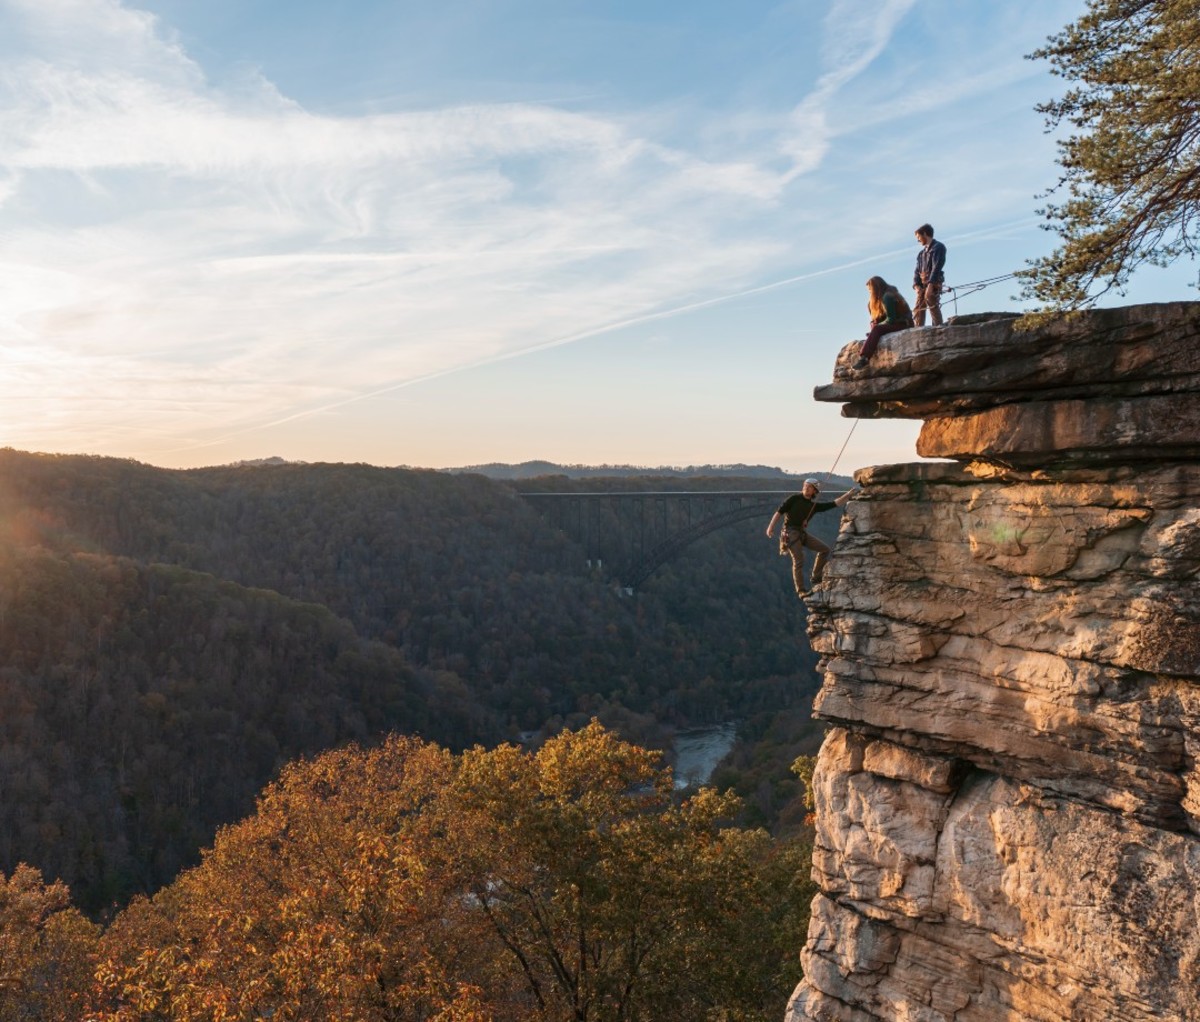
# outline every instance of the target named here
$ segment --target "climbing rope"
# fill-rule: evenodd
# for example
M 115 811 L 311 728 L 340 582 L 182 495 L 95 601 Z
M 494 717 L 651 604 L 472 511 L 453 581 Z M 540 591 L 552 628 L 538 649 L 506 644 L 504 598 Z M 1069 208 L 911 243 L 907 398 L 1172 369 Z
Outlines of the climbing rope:
M 943 285 L 942 294 L 950 294 L 950 300 L 953 305 L 954 315 L 958 316 L 958 298 L 966 297 L 993 285 L 1008 280 L 1016 278 L 1017 274 L 1011 272 L 1006 274 L 960 285 L 954 287 Z
M 857 426 L 859 419 L 855 418 L 853 424 L 834 461 L 828 474 L 832 476 Z
M 833 460 L 833 464 L 829 466 L 829 471 L 825 474 L 828 479 L 833 479 L 834 470 L 839 467 L 837 463 L 841 461 L 841 457 L 846 451 L 846 445 L 850 443 L 850 439 L 858 427 L 858 419 L 856 419 L 846 435 L 846 439 L 841 441 L 841 449 Z M 812 520 L 812 515 L 817 509 L 815 500 L 813 500 L 808 515 L 804 515 L 804 530 L 808 532 L 809 524 Z M 784 534 L 780 533 L 779 540 L 784 539 Z M 786 524 L 784 527 L 779 527 L 786 531 Z

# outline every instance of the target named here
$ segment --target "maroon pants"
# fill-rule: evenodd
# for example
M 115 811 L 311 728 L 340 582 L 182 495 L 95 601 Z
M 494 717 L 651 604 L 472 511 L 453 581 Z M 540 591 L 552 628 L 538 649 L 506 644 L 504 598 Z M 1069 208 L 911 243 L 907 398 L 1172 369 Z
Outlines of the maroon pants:
M 873 326 L 869 332 L 863 344 L 860 354 L 862 358 L 869 360 L 874 353 L 882 336 L 893 332 L 908 329 L 908 325 L 904 323 L 880 323 Z

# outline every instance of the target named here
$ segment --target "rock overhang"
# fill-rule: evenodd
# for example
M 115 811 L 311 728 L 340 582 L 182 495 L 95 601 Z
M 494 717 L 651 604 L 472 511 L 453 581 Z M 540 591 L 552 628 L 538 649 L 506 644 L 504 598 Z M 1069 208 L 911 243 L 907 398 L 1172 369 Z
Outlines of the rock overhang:
M 916 448 L 921 456 L 1027 467 L 1132 463 L 1200 458 L 1200 303 L 1176 302 L 1079 312 L 1033 322 L 1012 315 L 992 314 L 956 318 L 941 327 L 915 328 L 888 335 L 865 370 L 852 371 L 858 344 L 847 345 L 838 356 L 833 382 L 814 389 L 815 400 L 842 404 L 844 416 L 867 418 L 914 418 L 926 420 Z

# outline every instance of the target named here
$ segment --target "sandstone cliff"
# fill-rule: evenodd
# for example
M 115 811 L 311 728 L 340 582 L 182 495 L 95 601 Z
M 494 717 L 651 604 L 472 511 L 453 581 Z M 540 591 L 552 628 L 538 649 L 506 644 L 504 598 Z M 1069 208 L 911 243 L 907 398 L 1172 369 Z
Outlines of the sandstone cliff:
M 951 461 L 871 468 L 857 474 L 865 491 L 849 506 L 825 582 L 810 598 L 810 637 L 825 674 L 816 712 L 832 726 L 813 776 L 818 815 L 814 875 L 820 887 L 803 958 L 807 977 L 792 999 L 787 1020 L 942 1022 L 1200 1020 L 1200 383 L 1200 304 L 1181 303 L 1098 311 L 1022 333 L 1011 318 L 984 316 L 889 336 L 867 370 L 851 376 L 852 347 L 840 354 L 833 384 L 817 389 L 818 400 L 844 402 L 846 415 L 923 418 L 918 453 Z

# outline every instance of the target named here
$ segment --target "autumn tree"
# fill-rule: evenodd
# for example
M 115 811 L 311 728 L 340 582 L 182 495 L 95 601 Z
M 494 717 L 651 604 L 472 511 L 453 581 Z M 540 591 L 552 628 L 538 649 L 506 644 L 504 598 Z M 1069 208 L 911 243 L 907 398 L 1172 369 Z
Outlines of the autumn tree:
M 482 1022 L 474 989 L 456 980 L 443 957 L 439 928 L 452 929 L 459 901 L 443 897 L 447 886 L 429 871 L 407 832 L 406 820 L 418 818 L 421 805 L 442 788 L 451 762 L 442 749 L 411 739 L 395 738 L 367 753 L 354 746 L 292 765 L 263 794 L 255 817 L 222 830 L 201 864 L 149 902 L 137 902 L 105 934 L 105 960 L 100 970 L 108 1001 L 96 1019 L 226 1022 L 271 1018 L 279 1022 L 323 1022 L 337 1017 L 361 1022 Z
M 656 754 L 628 744 L 594 723 L 578 732 L 565 732 L 534 753 L 511 745 L 453 756 L 431 744 L 397 737 L 369 752 L 351 747 L 291 766 L 262 796 L 256 816 L 223 831 L 201 864 L 150 902 L 138 902 L 108 930 L 100 974 L 108 1002 L 95 1017 L 113 1022 L 222 1022 L 270 1017 L 277 1022 L 351 1018 L 365 1022 L 519 1022 L 646 1022 L 667 1018 L 753 1020 L 778 1018 L 796 977 L 797 923 L 810 896 L 803 863 L 774 845 L 765 833 L 725 826 L 737 800 L 707 790 L 680 802 Z
M 532 755 L 512 747 L 467 752 L 446 804 L 466 850 L 459 868 L 499 944 L 500 954 L 519 970 L 526 1003 L 517 1017 L 604 1022 L 633 1020 L 778 1017 L 793 978 L 783 976 L 800 943 L 778 942 L 780 921 L 805 911 L 787 892 L 791 877 L 767 868 L 778 851 L 765 833 L 724 826 L 737 809 L 737 798 L 707 789 L 680 803 L 674 794 L 670 772 L 659 769 L 658 754 L 628 744 L 595 723 L 578 732 L 565 732 Z
M 91 976 L 99 930 L 70 905 L 69 891 L 61 882 L 46 884 L 38 870 L 20 864 L 7 879 L 0 873 L 0 1018 L 8 1022 L 73 1022 L 81 1017 L 92 983 Z
M 1060 234 L 1062 245 L 1021 272 L 1024 295 L 1057 310 L 1086 307 L 1110 289 L 1122 292 L 1133 271 L 1143 263 L 1162 265 L 1196 253 L 1200 190 L 1200 7 L 1195 0 L 1088 0 L 1086 13 L 1030 56 L 1049 61 L 1054 74 L 1074 83 L 1061 98 L 1038 106 L 1051 129 L 1067 126 L 1068 134 L 1058 142 L 1062 175 L 1050 195 L 1063 197 L 1042 209 L 1047 228 Z

